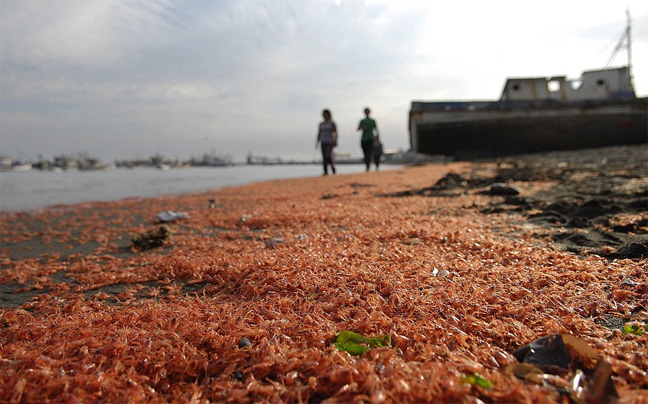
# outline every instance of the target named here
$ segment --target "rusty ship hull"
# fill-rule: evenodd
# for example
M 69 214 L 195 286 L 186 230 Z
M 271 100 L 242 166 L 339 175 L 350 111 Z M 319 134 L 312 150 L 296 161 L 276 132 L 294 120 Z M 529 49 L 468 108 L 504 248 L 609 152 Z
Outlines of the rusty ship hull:
M 648 143 L 648 98 L 629 98 L 623 99 L 588 100 L 567 102 L 550 100 L 536 101 L 454 102 L 412 102 L 410 114 L 410 141 L 413 150 L 419 153 L 433 155 L 446 155 L 458 158 L 492 157 L 559 150 L 570 150 L 620 145 Z

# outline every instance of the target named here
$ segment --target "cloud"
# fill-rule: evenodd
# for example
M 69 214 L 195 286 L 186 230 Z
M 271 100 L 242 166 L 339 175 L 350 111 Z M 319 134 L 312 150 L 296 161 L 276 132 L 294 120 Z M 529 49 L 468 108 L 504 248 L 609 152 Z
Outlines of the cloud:
M 150 155 L 154 153 L 187 156 L 213 149 L 241 157 L 250 152 L 277 155 L 314 155 L 315 128 L 322 108 L 331 108 L 342 134 L 340 149 L 359 153 L 355 128 L 365 106 L 372 107 L 388 147 L 408 147 L 406 117 L 411 99 L 440 99 L 497 98 L 507 76 L 567 74 L 573 76 L 606 63 L 610 50 L 601 51 L 625 26 L 625 8 L 611 1 L 593 3 L 584 1 L 543 3 L 462 1 L 454 2 L 348 0 L 278 1 L 80 0 L 26 0 L 0 2 L 0 108 L 3 153 L 16 153 L 19 149 L 28 157 L 83 151 L 108 159 Z M 635 49 L 648 49 L 648 6 L 632 1 Z M 646 55 L 636 51 L 637 89 L 648 92 L 647 78 L 639 71 L 648 71 Z

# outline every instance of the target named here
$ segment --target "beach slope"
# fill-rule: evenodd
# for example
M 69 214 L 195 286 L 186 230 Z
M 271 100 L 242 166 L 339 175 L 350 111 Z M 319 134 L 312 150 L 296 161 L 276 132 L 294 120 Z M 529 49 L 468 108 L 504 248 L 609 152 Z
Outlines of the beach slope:
M 416 166 L 369 173 L 272 181 L 187 195 L 52 207 L 38 212 L 1 214 L 0 293 L 0 401 L 5 402 L 437 402 L 648 402 L 648 316 L 646 243 L 648 230 L 646 147 L 640 146 L 524 156 L 503 160 Z M 530 355 L 524 346 L 540 339 L 539 345 L 563 358 L 560 364 Z M 158 212 L 186 212 L 188 217 L 160 224 Z

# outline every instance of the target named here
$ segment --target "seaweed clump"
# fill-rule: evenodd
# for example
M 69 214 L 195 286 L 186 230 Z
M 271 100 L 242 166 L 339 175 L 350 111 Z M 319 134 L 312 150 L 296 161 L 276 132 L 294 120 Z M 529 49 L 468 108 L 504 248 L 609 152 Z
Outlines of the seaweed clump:
M 171 237 L 171 233 L 170 229 L 166 226 L 161 226 L 156 230 L 150 230 L 145 233 L 135 235 L 131 237 L 131 245 L 133 250 L 140 251 L 160 247 L 164 245 L 169 241 Z

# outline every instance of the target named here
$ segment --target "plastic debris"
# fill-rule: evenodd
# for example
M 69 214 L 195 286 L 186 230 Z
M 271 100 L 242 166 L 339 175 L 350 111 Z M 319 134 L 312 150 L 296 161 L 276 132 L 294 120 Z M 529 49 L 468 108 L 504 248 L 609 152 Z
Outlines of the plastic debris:
M 542 376 L 546 373 L 540 369 L 532 364 L 524 363 L 509 363 L 505 369 L 505 373 L 510 375 L 514 375 L 518 378 L 532 382 L 536 384 L 542 384 Z
M 445 270 L 441 270 L 438 274 L 438 277 L 444 278 L 450 275 L 450 273 L 449 271 L 444 269 Z
M 372 348 L 390 346 L 391 344 L 391 337 L 388 335 L 382 335 L 368 338 L 363 336 L 360 334 L 350 331 L 342 331 L 336 336 L 335 347 L 339 350 L 348 352 L 353 355 L 361 355 Z
M 572 402 L 580 403 L 601 402 L 610 402 L 619 397 L 611 377 L 612 373 L 611 366 L 596 353 L 585 341 L 568 334 L 552 334 L 534 341 L 514 351 L 513 356 L 521 363 L 511 363 L 506 366 L 505 373 L 512 374 L 521 379 L 545 386 L 552 385 L 562 394 L 567 395 Z M 551 383 L 554 377 L 571 375 L 566 388 L 564 382 L 555 384 Z
M 635 282 L 630 276 L 626 276 L 628 277 L 625 277 L 621 284 L 635 287 L 640 285 L 640 283 Z
M 562 338 L 561 334 L 552 334 L 532 342 L 514 351 L 513 355 L 519 362 L 532 364 L 551 371 L 551 367 L 558 367 L 566 369 L 569 366 L 570 358 Z
M 189 217 L 188 213 L 184 212 L 165 211 L 157 214 L 157 219 L 161 222 L 171 222 L 177 220 L 184 219 L 188 219 Z
M 585 388 L 576 392 L 578 398 L 582 397 L 587 402 L 601 403 L 614 401 L 618 396 L 612 378 L 612 369 L 609 363 L 602 360 L 600 360 L 595 369 L 594 374 L 590 379 Z

